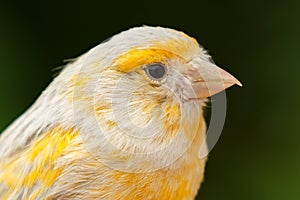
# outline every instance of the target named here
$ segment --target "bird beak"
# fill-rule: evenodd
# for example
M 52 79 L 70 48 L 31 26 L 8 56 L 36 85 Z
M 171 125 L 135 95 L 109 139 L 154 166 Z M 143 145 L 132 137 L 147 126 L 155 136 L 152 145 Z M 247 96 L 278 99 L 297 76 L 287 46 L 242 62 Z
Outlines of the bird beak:
M 191 84 L 191 90 L 189 90 L 187 95 L 189 99 L 201 99 L 209 97 L 222 91 L 236 84 L 242 87 L 242 84 L 233 76 L 224 70 L 217 66 L 212 63 L 203 61 L 197 61 L 197 63 L 190 63 L 189 68 L 184 72 L 184 76 L 190 80 Z

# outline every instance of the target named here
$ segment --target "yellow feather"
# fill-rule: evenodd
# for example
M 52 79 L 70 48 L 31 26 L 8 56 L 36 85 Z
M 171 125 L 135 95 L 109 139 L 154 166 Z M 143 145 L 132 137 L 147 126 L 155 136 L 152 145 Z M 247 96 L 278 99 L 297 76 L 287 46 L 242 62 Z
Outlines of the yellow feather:
M 28 144 L 24 150 L 15 153 L 12 157 L 4 158 L 2 160 L 9 160 L 9 162 L 0 161 L 0 183 L 3 182 L 11 189 L 4 194 L 0 194 L 0 195 L 12 195 L 14 190 L 15 191 L 23 189 L 33 200 L 40 193 L 50 187 L 51 187 L 64 168 L 55 168 L 55 160 L 63 155 L 64 150 L 68 147 L 69 143 L 78 135 L 73 129 L 65 130 L 60 127 L 55 127 L 43 133 Z M 35 186 L 35 191 L 31 191 L 34 184 Z
M 128 72 L 146 64 L 153 63 L 165 63 L 167 59 L 174 57 L 173 53 L 166 50 L 160 49 L 132 49 L 127 52 L 123 55 L 120 56 L 112 65 L 112 66 L 116 66 L 116 68 L 120 71 L 124 72 Z
M 183 200 L 190 200 L 195 197 L 202 181 L 206 159 L 199 158 L 199 150 L 205 142 L 205 122 L 201 112 L 205 101 L 201 96 L 203 88 L 200 75 L 213 76 L 213 71 L 210 67 L 215 67 L 208 59 L 208 55 L 198 44 L 196 40 L 179 31 L 157 27 L 141 27 L 124 32 L 114 37 L 109 41 L 94 48 L 74 62 L 68 65 L 46 90 L 28 112 L 16 121 L 0 138 L 0 152 L 5 154 L 0 155 L 0 200 L 13 199 L 57 199 L 97 199 L 132 200 L 136 199 Z M 154 63 L 162 63 L 165 69 L 163 73 L 145 73 L 145 66 Z M 224 73 L 231 84 L 239 83 L 236 79 Z M 195 87 L 198 95 L 192 94 Z M 36 130 L 44 130 L 37 134 Z

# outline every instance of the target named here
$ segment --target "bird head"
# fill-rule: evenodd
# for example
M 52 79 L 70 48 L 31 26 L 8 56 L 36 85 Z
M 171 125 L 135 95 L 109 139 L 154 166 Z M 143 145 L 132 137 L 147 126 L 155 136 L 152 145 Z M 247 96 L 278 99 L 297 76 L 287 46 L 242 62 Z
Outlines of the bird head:
M 239 81 L 227 72 L 215 65 L 205 50 L 199 45 L 195 39 L 181 32 L 171 29 L 156 27 L 142 27 L 130 29 L 114 36 L 107 41 L 92 49 L 71 65 L 77 66 L 78 71 L 71 80 L 75 80 L 72 98 L 77 124 L 83 131 L 82 138 L 94 154 L 106 163 L 104 154 L 108 157 L 107 162 L 115 167 L 122 166 L 129 169 L 135 169 L 141 158 L 151 168 L 161 167 L 171 163 L 188 150 L 195 140 L 200 149 L 200 144 L 205 134 L 205 125 L 202 114 L 202 108 L 205 104 L 206 98 L 218 93 L 235 84 L 241 85 Z M 139 156 L 147 154 L 147 158 Z M 126 163 L 129 159 L 131 164 Z

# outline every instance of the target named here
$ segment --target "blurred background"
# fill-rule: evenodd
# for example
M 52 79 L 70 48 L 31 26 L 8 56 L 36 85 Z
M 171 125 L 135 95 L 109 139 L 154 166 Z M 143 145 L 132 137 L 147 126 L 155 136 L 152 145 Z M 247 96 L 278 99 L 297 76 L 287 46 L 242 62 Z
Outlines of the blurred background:
M 11 122 L 31 105 L 41 92 L 51 81 L 55 73 L 52 69 L 64 64 L 63 60 L 76 57 L 98 44 L 110 36 L 134 26 L 147 25 L 158 25 L 179 29 L 195 37 L 212 55 L 216 63 L 236 76 L 244 84 L 242 88 L 234 87 L 227 90 L 227 116 L 223 132 L 216 146 L 210 154 L 205 176 L 206 177 L 198 196 L 202 200 L 265 200 L 300 199 L 300 83 L 299 79 L 300 67 L 299 63 L 300 55 L 300 1 L 293 0 L 277 1 L 236 1 L 232 0 L 222 1 L 173 1 L 169 2 L 141 1 L 131 2 L 76 0 L 70 1 L 40 0 L 31 1 L 19 1 L 1 2 L 0 9 L 0 119 L 0 131 L 4 130 Z

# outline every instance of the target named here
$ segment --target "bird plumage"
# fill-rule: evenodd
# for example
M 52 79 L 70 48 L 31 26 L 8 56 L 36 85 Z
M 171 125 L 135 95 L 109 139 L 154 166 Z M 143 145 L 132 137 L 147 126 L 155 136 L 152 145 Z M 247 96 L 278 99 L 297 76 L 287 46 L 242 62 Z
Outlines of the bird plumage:
M 210 62 L 210 57 L 196 40 L 179 31 L 158 27 L 138 27 L 113 36 L 110 40 L 95 47 L 65 67 L 30 108 L 2 133 L 0 140 L 0 199 L 146 199 L 193 199 L 196 195 L 203 177 L 206 158 L 199 158 L 200 147 L 205 145 L 205 122 L 202 116 L 206 98 L 234 84 L 240 84 L 236 79 Z M 158 80 L 144 72 L 150 64 L 157 64 L 165 68 L 165 76 Z M 212 82 L 212 88 L 207 84 Z

